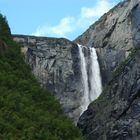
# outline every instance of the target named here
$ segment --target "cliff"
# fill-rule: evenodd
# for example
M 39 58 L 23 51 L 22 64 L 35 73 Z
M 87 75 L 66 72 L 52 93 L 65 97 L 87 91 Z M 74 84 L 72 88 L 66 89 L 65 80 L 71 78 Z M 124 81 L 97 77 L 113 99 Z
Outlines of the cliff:
M 85 111 L 83 115 L 80 118 L 78 125 L 82 130 L 84 134 L 86 134 L 89 140 L 97 139 L 98 140 L 116 140 L 114 139 L 121 140 L 121 139 L 126 140 L 130 139 L 133 140 L 138 140 L 140 137 L 140 121 L 139 123 L 140 115 L 140 96 L 139 98 L 140 92 L 140 50 L 136 50 L 134 54 L 125 61 L 123 65 L 118 68 L 116 72 L 117 73 L 105 89 L 100 97 L 89 106 L 87 111 Z
M 58 38 L 36 37 L 32 36 L 14 35 L 13 37 L 15 41 L 19 42 L 23 46 L 22 51 L 25 55 L 25 59 L 27 63 L 31 66 L 33 74 L 34 74 L 43 87 L 47 88 L 50 91 L 58 98 L 61 104 L 65 114 L 66 114 L 76 122 L 80 115 L 81 111 L 80 109 L 83 92 L 82 86 L 81 83 L 81 75 L 79 59 L 79 55 L 78 46 L 74 43 L 66 39 L 62 38 L 58 39 Z
M 88 108 L 82 115 L 79 120 L 78 125 L 89 140 L 97 139 L 98 140 L 139 140 L 140 138 L 140 103 L 140 47 L 140 29 L 139 31 L 140 23 L 140 0 L 126 0 L 119 4 L 102 17 L 99 21 L 94 24 L 83 34 L 74 41 L 88 46 L 92 46 L 96 47 L 100 61 L 101 68 L 104 85 L 106 85 L 101 96 L 97 100 L 90 104 Z

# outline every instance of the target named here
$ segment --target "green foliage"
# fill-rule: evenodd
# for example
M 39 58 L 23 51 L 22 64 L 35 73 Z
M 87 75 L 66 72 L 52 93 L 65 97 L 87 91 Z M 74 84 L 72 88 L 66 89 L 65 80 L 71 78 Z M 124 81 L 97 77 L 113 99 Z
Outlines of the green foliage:
M 16 43 L 11 40 L 10 34 L 10 30 L 4 17 L 0 14 L 0 43 L 0 58 L 0 139 L 3 140 L 84 140 L 84 139 L 80 131 L 73 124 L 63 113 L 60 106 L 59 102 L 47 91 L 41 88 L 39 84 L 31 73 L 30 67 L 26 65 L 20 52 L 20 47 Z
M 7 22 L 6 17 L 4 17 L 1 13 L 0 15 L 0 39 L 6 42 L 7 41 L 11 39 L 11 32 Z

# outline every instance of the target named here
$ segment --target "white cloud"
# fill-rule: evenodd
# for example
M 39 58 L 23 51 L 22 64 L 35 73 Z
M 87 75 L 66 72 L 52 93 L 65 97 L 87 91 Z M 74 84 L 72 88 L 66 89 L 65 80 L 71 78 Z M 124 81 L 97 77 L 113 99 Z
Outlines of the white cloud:
M 96 4 L 92 7 L 82 7 L 79 15 L 74 17 L 65 17 L 59 21 L 58 25 L 52 26 L 46 25 L 38 27 L 36 31 L 32 34 L 38 36 L 47 36 L 62 37 L 66 37 L 68 33 L 76 32 L 76 31 L 81 29 L 84 28 L 84 29 L 89 27 L 88 26 L 97 20 L 97 18 L 98 18 L 106 12 L 115 5 L 113 4 L 115 3 L 110 2 L 110 0 L 96 0 Z
M 81 14 L 82 18 L 88 18 L 97 17 L 101 16 L 110 9 L 113 5 L 113 3 L 111 3 L 107 0 L 98 0 L 95 6 L 93 7 L 83 7 L 81 10 Z
M 75 21 L 74 17 L 65 17 L 67 18 L 63 18 L 58 25 L 51 28 L 52 32 L 58 35 L 63 35 L 67 33 L 68 32 L 72 32 L 73 30 L 72 24 L 73 26 L 74 22 L 74 19 Z
M 73 30 L 72 26 L 74 22 L 74 17 L 66 17 L 62 19 L 61 19 L 60 23 L 58 25 L 54 26 L 45 25 L 45 26 L 38 27 L 35 33 L 33 33 L 33 35 L 40 36 L 47 35 L 45 34 L 59 36 L 64 36 L 66 33 L 74 31 Z

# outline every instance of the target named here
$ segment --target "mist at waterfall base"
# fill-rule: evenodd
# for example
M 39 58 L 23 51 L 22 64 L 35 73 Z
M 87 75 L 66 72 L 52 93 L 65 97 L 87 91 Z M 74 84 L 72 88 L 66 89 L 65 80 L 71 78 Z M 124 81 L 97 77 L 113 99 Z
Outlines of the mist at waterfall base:
M 84 93 L 82 97 L 81 108 L 81 114 L 86 110 L 89 104 L 93 101 L 98 98 L 102 91 L 102 84 L 101 80 L 100 69 L 98 61 L 98 59 L 95 48 L 89 48 L 78 44 L 79 54 L 80 59 L 81 75 L 81 80 L 83 88 Z M 88 51 L 88 55 L 85 57 L 84 51 L 82 50 L 86 49 Z

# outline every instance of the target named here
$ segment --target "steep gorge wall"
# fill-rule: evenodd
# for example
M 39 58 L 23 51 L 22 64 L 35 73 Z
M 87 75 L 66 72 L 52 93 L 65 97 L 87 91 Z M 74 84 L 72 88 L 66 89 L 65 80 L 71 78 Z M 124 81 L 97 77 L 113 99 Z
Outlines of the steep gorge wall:
M 22 51 L 25 55 L 26 62 L 31 66 L 33 73 L 37 79 L 38 79 L 42 86 L 46 88 L 54 94 L 59 100 L 65 113 L 66 114 L 76 122 L 80 115 L 81 111 L 80 107 L 83 94 L 83 90 L 81 82 L 81 75 L 79 59 L 79 55 L 78 46 L 74 43 L 66 39 L 61 38 L 59 39 L 55 38 L 39 37 L 29 36 L 17 35 L 13 35 L 14 40 L 18 42 L 23 46 Z
M 78 125 L 86 136 L 88 140 L 94 140 L 92 139 L 101 140 L 140 140 L 140 0 L 126 0 L 114 8 L 108 13 L 103 16 L 100 20 L 89 28 L 85 33 L 75 40 L 75 42 L 96 47 L 100 60 L 102 72 L 103 81 L 106 86 L 103 92 L 99 98 L 89 105 L 88 109 L 82 114 L 79 120 Z

